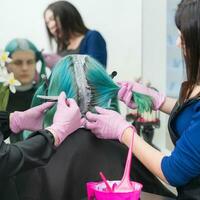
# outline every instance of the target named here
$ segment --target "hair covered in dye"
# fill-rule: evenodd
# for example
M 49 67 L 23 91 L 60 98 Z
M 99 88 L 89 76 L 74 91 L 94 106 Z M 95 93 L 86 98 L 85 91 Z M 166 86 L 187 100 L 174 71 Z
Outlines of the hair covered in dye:
M 66 92 L 67 98 L 74 98 L 80 107 L 80 101 L 79 90 L 77 82 L 75 75 L 74 66 L 75 65 L 74 58 L 75 56 L 82 57 L 84 56 L 85 61 L 83 66 L 86 80 L 89 87 L 88 89 L 91 91 L 91 95 L 86 102 L 88 107 L 88 111 L 94 111 L 94 106 L 100 106 L 104 108 L 107 108 L 119 111 L 118 106 L 117 95 L 119 88 L 112 79 L 107 73 L 101 64 L 97 61 L 89 56 L 82 55 L 70 55 L 61 59 L 55 66 L 49 79 L 48 85 L 44 82 L 37 90 L 33 99 L 32 106 L 38 105 L 44 102 L 42 99 L 37 98 L 37 95 L 45 95 L 52 96 L 59 95 L 62 91 Z M 45 120 L 45 126 L 51 125 L 53 116 L 55 112 L 56 105 L 46 113 Z M 82 113 L 83 115 L 86 113 Z
M 87 110 L 84 110 L 80 107 L 82 115 L 85 115 L 86 112 L 89 111 L 95 112 L 94 106 L 100 106 L 104 108 L 113 109 L 119 112 L 117 95 L 120 88 L 112 79 L 108 74 L 101 64 L 90 56 L 82 55 L 70 55 L 61 59 L 55 66 L 49 79 L 48 83 L 43 83 L 37 90 L 33 99 L 32 106 L 37 106 L 45 101 L 37 97 L 37 95 L 58 96 L 62 91 L 66 92 L 67 98 L 74 98 L 78 104 L 80 106 L 82 99 L 80 99 L 80 88 L 78 85 L 77 81 L 81 81 L 76 79 L 77 74 L 75 74 L 75 66 L 79 62 L 75 62 L 76 58 L 79 60 L 84 58 L 84 62 L 81 66 L 84 68 L 83 72 L 88 86 L 86 86 L 89 91 L 91 92 L 89 97 L 85 95 L 87 106 Z M 44 123 L 44 127 L 48 126 L 52 123 L 54 112 L 55 114 L 56 106 L 55 104 L 51 109 L 46 112 L 45 117 Z M 150 100 L 148 96 L 148 98 L 141 94 L 133 93 L 133 98 L 140 99 L 139 103 L 143 105 L 144 101 L 146 106 L 146 99 Z M 147 105 L 148 109 L 151 105 Z

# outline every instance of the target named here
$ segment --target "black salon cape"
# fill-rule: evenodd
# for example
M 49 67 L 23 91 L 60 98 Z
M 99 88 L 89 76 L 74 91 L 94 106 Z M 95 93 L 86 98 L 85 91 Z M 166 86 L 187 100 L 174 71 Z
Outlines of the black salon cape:
M 33 200 L 79 200 L 86 197 L 86 182 L 91 181 L 100 181 L 99 172 L 102 171 L 109 180 L 119 180 L 122 178 L 128 151 L 128 148 L 116 141 L 112 140 L 104 140 L 98 139 L 90 132 L 84 129 L 80 129 L 66 138 L 66 139 L 57 150 L 47 165 L 38 169 L 40 180 L 41 185 L 38 185 L 38 190 L 37 197 Z M 174 195 L 164 187 L 158 179 L 153 175 L 134 157 L 133 158 L 131 173 L 131 179 L 144 184 L 143 191 L 174 197 Z M 34 184 L 33 181 L 30 180 L 30 184 Z M 29 195 L 30 199 L 31 195 Z
M 9 128 L 9 114 L 5 112 L 0 112 L 0 200 L 18 200 L 19 198 L 17 186 L 16 182 L 17 178 L 21 176 L 24 172 L 29 173 L 27 170 L 46 164 L 55 150 L 53 144 L 51 135 L 45 131 L 39 131 L 32 134 L 30 138 L 25 141 L 20 142 L 15 145 L 5 144 L 4 140 L 10 135 L 11 131 Z M 33 175 L 35 170 L 30 170 Z M 30 185 L 29 187 L 34 187 Z

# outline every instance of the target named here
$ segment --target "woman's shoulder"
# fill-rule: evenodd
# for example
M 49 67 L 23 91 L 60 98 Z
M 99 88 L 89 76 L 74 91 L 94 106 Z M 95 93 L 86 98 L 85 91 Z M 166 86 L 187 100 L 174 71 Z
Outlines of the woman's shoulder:
M 103 38 L 103 37 L 100 32 L 99 32 L 96 30 L 88 30 L 85 36 L 87 38 L 93 38 L 91 37 L 96 38 Z
M 193 112 L 193 118 L 192 116 L 193 120 L 197 121 L 196 120 L 199 122 L 200 122 L 200 99 L 198 99 L 195 103 L 194 101 Z
M 197 122 L 198 123 L 200 123 L 200 98 L 194 98 L 192 99 L 191 99 L 186 102 L 180 107 L 181 113 L 183 112 L 183 114 L 185 118 L 185 120 L 188 120 L 193 124 Z
M 187 103 L 186 101 L 186 106 L 188 103 L 188 107 L 195 113 L 200 113 L 200 97 L 196 97 L 189 99 Z
M 184 103 L 178 108 L 185 118 L 185 119 L 195 121 L 197 120 L 198 122 L 200 119 L 200 98 L 192 98 L 194 99 L 189 99 L 188 101 Z M 189 118 L 187 117 L 190 116 Z
M 195 98 L 191 98 L 187 100 L 181 105 L 180 104 L 180 108 L 185 108 L 186 107 L 193 110 L 195 112 L 196 112 L 200 111 L 200 97 L 193 97 Z

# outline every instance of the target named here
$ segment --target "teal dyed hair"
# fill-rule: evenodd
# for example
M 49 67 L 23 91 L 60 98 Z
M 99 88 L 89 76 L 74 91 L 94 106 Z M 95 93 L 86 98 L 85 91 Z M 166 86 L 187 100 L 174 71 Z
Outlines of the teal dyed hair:
M 25 51 L 30 50 L 34 52 L 35 53 L 36 61 L 36 62 L 41 61 L 41 69 L 39 75 L 39 83 L 38 83 L 39 85 L 42 81 L 41 75 L 43 74 L 46 75 L 45 64 L 45 62 L 41 52 L 37 48 L 32 42 L 27 39 L 21 38 L 16 38 L 7 43 L 7 44 L 4 50 L 7 52 L 9 52 L 9 56 L 12 57 L 12 54 L 20 50 Z
M 37 97 L 37 95 L 58 96 L 62 91 L 66 92 L 67 98 L 74 98 L 80 107 L 79 87 L 76 81 L 75 72 L 75 65 L 74 58 L 77 56 L 86 58 L 83 66 L 86 80 L 91 92 L 90 99 L 88 103 L 88 111 L 95 112 L 94 106 L 100 106 L 104 108 L 112 109 L 118 111 L 119 111 L 118 104 L 118 100 L 117 95 L 120 88 L 112 79 L 108 74 L 102 65 L 97 61 L 89 56 L 81 55 L 70 55 L 63 58 L 56 64 L 48 81 L 48 83 L 43 83 L 37 90 L 33 98 L 32 106 L 36 106 L 44 103 L 44 100 Z M 150 97 L 137 93 L 133 92 L 133 97 L 139 109 L 139 112 L 150 111 L 152 104 Z M 44 128 L 52 124 L 54 114 L 56 110 L 56 104 L 45 113 L 44 122 Z M 29 132 L 25 131 L 24 136 L 26 138 Z M 83 115 L 86 113 L 82 113 Z
M 61 59 L 55 66 L 49 79 L 48 84 L 44 83 L 40 86 L 33 97 L 32 106 L 37 106 L 44 102 L 43 100 L 37 97 L 37 95 L 45 95 L 52 96 L 59 95 L 62 91 L 66 92 L 67 98 L 74 98 L 80 106 L 79 92 L 78 91 L 79 89 L 76 81 L 74 67 L 75 69 L 75 64 L 73 59 L 77 56 L 85 57 L 85 62 L 83 66 L 87 83 L 90 88 L 91 93 L 90 100 L 88 103 L 88 111 L 94 111 L 94 106 L 100 106 L 104 108 L 107 108 L 119 111 L 118 106 L 118 102 L 117 95 L 120 88 L 112 79 L 108 74 L 101 64 L 97 61 L 89 56 L 81 55 L 70 55 Z M 137 93 L 133 93 L 133 97 L 135 101 L 138 105 L 140 111 L 148 111 L 151 106 L 151 101 L 150 97 Z M 47 111 L 45 115 L 44 126 L 45 127 L 49 126 L 52 122 L 54 113 L 56 109 L 56 105 L 51 108 L 51 109 Z
M 89 103 L 88 101 L 88 110 L 94 111 L 94 106 L 99 106 L 119 111 L 117 97 L 117 93 L 119 89 L 118 87 L 107 73 L 101 64 L 94 59 L 88 56 L 86 56 L 84 65 L 87 82 L 91 89 L 91 98 Z M 45 82 L 38 89 L 33 97 L 32 106 L 38 105 L 44 102 L 44 101 L 38 98 L 37 99 L 37 95 L 46 95 L 50 96 L 59 95 L 62 91 L 66 92 L 67 98 L 74 98 L 80 106 L 80 100 L 78 94 L 78 86 L 76 82 L 74 69 L 74 65 L 73 60 L 74 56 L 70 55 L 63 58 L 56 64 L 49 79 L 48 88 Z M 45 117 L 44 124 L 45 127 L 52 123 L 53 116 L 55 112 L 55 106 L 47 112 Z
M 44 103 L 44 100 L 37 97 L 37 95 L 58 96 L 62 91 L 66 92 L 67 98 L 74 98 L 80 107 L 79 87 L 76 81 L 75 72 L 75 65 L 74 58 L 77 56 L 86 58 L 83 66 L 84 70 L 84 74 L 91 92 L 90 99 L 88 103 L 88 111 L 95 112 L 94 106 L 100 106 L 104 108 L 112 109 L 118 111 L 119 111 L 118 104 L 118 100 L 117 95 L 120 88 L 112 79 L 108 74 L 102 65 L 97 61 L 89 56 L 81 55 L 70 55 L 61 59 L 54 67 L 51 75 L 47 83 L 43 83 L 37 90 L 33 98 L 32 107 Z M 152 104 L 150 97 L 137 93 L 133 92 L 133 96 L 134 100 L 138 106 L 139 112 L 150 111 Z M 54 114 L 56 110 L 56 104 L 45 113 L 44 122 L 44 127 L 47 127 L 52 124 Z M 28 136 L 30 132 L 26 131 L 24 133 L 24 139 Z M 83 115 L 86 113 L 82 113 Z

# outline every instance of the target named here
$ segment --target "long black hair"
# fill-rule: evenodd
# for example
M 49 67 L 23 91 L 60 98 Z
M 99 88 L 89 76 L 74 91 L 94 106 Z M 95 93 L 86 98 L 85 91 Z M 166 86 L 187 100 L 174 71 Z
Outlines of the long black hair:
M 181 33 L 181 37 L 182 49 L 186 67 L 187 79 L 187 81 L 183 82 L 179 98 L 180 103 L 182 103 L 189 98 L 193 90 L 195 85 L 200 83 L 200 0 L 182 0 L 178 6 L 175 17 L 175 22 L 177 27 L 180 31 Z
M 66 50 L 68 45 L 69 45 L 69 40 L 71 36 L 71 34 L 77 34 L 84 35 L 88 30 L 88 29 L 85 25 L 81 16 L 79 12 L 72 4 L 67 1 L 57 1 L 53 3 L 52 3 L 45 9 L 44 14 L 44 16 L 47 10 L 51 10 L 52 11 L 57 24 L 59 23 L 61 27 L 62 33 L 62 38 L 57 38 L 56 40 L 58 47 L 58 51 Z M 46 24 L 47 31 L 49 36 L 50 42 L 51 43 L 53 38 L 54 38 L 52 34 L 50 32 Z

